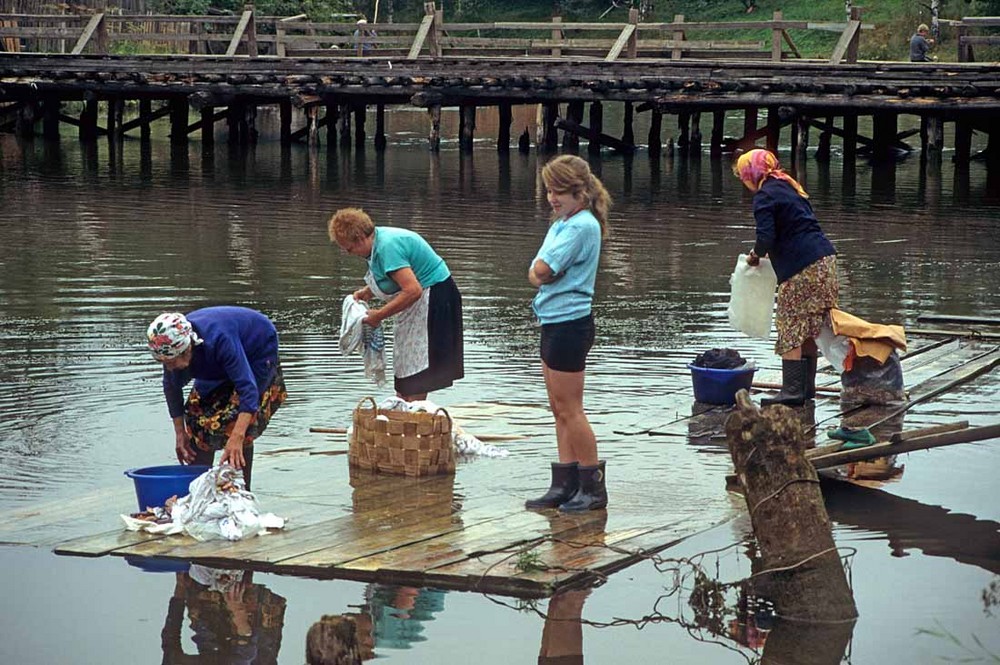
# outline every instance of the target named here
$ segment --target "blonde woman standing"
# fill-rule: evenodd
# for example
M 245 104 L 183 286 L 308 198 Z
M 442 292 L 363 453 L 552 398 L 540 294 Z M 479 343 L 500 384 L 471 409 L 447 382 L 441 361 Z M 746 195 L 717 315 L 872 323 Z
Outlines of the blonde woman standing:
M 558 508 L 564 512 L 580 512 L 606 508 L 605 462 L 598 459 L 596 439 L 583 407 L 584 382 L 586 359 L 595 337 L 595 325 L 591 309 L 602 241 L 606 233 L 611 197 L 584 159 L 576 156 L 566 155 L 554 158 L 543 167 L 542 175 L 553 219 L 542 245 L 528 270 L 528 279 L 538 290 L 532 302 L 534 313 L 541 325 L 540 355 L 549 402 L 555 421 L 559 462 L 552 463 L 550 488 L 543 496 L 525 502 L 528 509 Z

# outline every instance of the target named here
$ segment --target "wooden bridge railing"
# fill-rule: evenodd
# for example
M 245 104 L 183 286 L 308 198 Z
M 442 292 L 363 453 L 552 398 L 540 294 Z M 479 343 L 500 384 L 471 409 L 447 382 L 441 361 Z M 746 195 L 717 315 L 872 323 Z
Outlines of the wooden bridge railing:
M 874 27 L 853 19 L 846 24 L 784 20 L 779 10 L 767 21 L 705 23 L 687 21 L 679 14 L 670 23 L 639 23 L 637 10 L 631 10 L 627 23 L 564 23 L 558 18 L 545 22 L 505 23 L 444 23 L 442 11 L 428 1 L 422 22 L 407 24 L 369 24 L 308 22 L 303 15 L 292 17 L 258 17 L 249 4 L 240 16 L 87 15 L 0 15 L 0 50 L 13 51 L 116 54 L 129 55 L 167 53 L 295 57 L 343 56 L 346 51 L 362 55 L 416 59 L 422 56 L 496 56 L 569 57 L 610 61 L 628 58 L 686 59 L 690 58 L 779 60 L 802 57 L 789 31 L 816 30 L 843 32 L 841 42 L 855 45 L 854 49 L 835 50 L 836 61 L 856 59 L 857 37 L 861 29 Z M 717 35 L 739 30 L 743 33 L 751 29 L 768 37 L 760 40 L 720 40 Z M 690 39 L 696 33 L 708 36 L 702 39 Z
M 976 62 L 975 46 L 1000 46 L 1000 34 L 982 35 L 969 35 L 970 30 L 978 28 L 1000 28 L 1000 17 L 963 17 L 961 21 L 950 24 L 957 29 L 958 57 L 958 62 Z

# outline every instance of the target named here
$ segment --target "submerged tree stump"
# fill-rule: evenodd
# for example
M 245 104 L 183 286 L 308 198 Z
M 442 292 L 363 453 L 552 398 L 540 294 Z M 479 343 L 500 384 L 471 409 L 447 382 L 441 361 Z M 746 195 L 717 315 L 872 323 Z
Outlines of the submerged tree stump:
M 746 390 L 737 394 L 737 407 L 726 423 L 727 442 L 746 501 L 761 556 L 761 571 L 754 579 L 757 594 L 772 601 L 779 617 L 802 622 L 850 622 L 857 617 L 856 606 L 835 546 L 816 471 L 804 455 L 806 444 L 803 427 L 793 410 L 786 407 L 770 407 L 761 411 L 752 403 Z

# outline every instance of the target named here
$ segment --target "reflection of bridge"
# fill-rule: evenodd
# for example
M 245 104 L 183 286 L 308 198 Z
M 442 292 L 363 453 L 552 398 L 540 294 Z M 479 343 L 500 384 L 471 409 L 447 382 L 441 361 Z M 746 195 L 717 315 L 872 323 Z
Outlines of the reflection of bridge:
M 385 147 L 384 110 L 387 105 L 411 104 L 429 109 L 431 147 L 438 147 L 441 107 L 460 107 L 462 148 L 471 150 L 477 106 L 497 106 L 500 114 L 499 148 L 509 148 L 512 104 L 542 104 L 542 149 L 558 149 L 557 129 L 563 129 L 563 148 L 575 149 L 582 134 L 596 152 L 603 143 L 624 151 L 634 149 L 633 110 L 650 112 L 649 151 L 660 153 L 663 114 L 677 115 L 679 149 L 701 152 L 701 113 L 712 113 L 710 149 L 713 154 L 763 141 L 776 149 L 785 127 L 793 149 L 805 149 L 811 127 L 820 130 L 819 154 L 827 154 L 832 136 L 841 137 L 847 162 L 863 151 L 884 159 L 908 147 L 903 141 L 919 130 L 897 131 L 900 114 L 921 116 L 921 143 L 930 156 L 940 157 L 944 122 L 954 122 L 956 160 L 969 160 L 974 129 L 989 134 L 988 155 L 1000 153 L 1000 127 L 990 120 L 1000 109 L 1000 70 L 989 64 L 856 62 L 861 21 L 848 21 L 829 61 L 799 59 L 789 31 L 832 27 L 780 19 L 745 24 L 771 34 L 770 44 L 686 39 L 685 29 L 707 29 L 710 25 L 683 23 L 682 17 L 669 24 L 523 24 L 514 27 L 545 34 L 545 38 L 459 37 L 463 30 L 481 30 L 479 25 L 441 24 L 440 13 L 429 13 L 422 24 L 369 25 L 378 36 L 339 35 L 329 24 L 260 21 L 249 10 L 241 17 L 228 17 L 230 32 L 222 35 L 207 29 L 212 17 L 72 17 L 61 16 L 63 28 L 1 27 L 0 41 L 77 42 L 71 53 L 0 53 L 0 125 L 30 136 L 40 123 L 42 135 L 56 137 L 63 122 L 78 127 L 81 139 L 92 140 L 102 133 L 117 138 L 134 129 L 148 138 L 150 122 L 169 116 L 171 141 L 180 143 L 198 131 L 204 143 L 212 143 L 216 122 L 227 120 L 229 141 L 248 142 L 256 138 L 255 109 L 262 104 L 278 106 L 282 140 L 318 143 L 321 128 L 326 127 L 328 146 L 352 144 L 364 145 L 366 110 L 376 106 L 375 147 Z M 161 55 L 107 55 L 110 42 L 129 40 L 131 45 L 184 44 L 192 53 Z M 602 103 L 623 102 L 626 122 L 620 139 L 604 134 Z M 364 58 L 330 46 L 357 39 L 373 41 Z M 726 115 L 732 111 L 743 115 L 742 136 L 724 137 Z M 569 31 L 621 30 L 610 40 L 565 37 Z M 161 26 L 155 34 L 128 34 L 128 22 Z M 858 116 L 872 116 L 871 137 L 858 133 Z M 138 101 L 139 117 L 124 121 L 125 102 Z M 64 102 L 82 102 L 82 112 L 75 117 L 63 112 Z M 219 41 L 228 44 L 224 55 L 204 55 Z M 303 126 L 293 130 L 293 111 L 302 108 Z M 183 32 L 161 30 L 166 21 L 187 26 Z M 670 39 L 640 39 L 641 35 L 665 33 Z M 106 108 L 106 125 L 98 126 L 102 102 Z M 732 29 L 738 24 L 716 24 L 716 30 Z M 496 32 L 512 24 L 489 24 Z M 108 24 L 117 21 L 117 32 L 108 32 Z M 200 117 L 190 122 L 192 108 Z

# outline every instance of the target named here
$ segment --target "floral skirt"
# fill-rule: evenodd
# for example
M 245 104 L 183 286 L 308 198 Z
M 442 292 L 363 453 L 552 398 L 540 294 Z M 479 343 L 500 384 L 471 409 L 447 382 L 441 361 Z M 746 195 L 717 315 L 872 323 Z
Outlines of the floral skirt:
M 839 287 L 836 266 L 836 257 L 832 255 L 821 258 L 781 284 L 778 289 L 775 322 L 777 334 L 775 353 L 781 355 L 802 345 L 804 341 L 817 337 L 820 333 L 826 312 L 837 305 Z
M 239 411 L 240 399 L 235 387 L 231 382 L 217 388 L 205 396 L 200 395 L 195 387 L 191 389 L 185 407 L 185 421 L 191 434 L 193 446 L 202 451 L 218 451 L 224 447 L 234 427 Z M 281 367 L 279 362 L 273 380 L 262 390 L 259 408 L 247 430 L 244 445 L 249 446 L 266 428 L 273 414 L 288 398 Z

